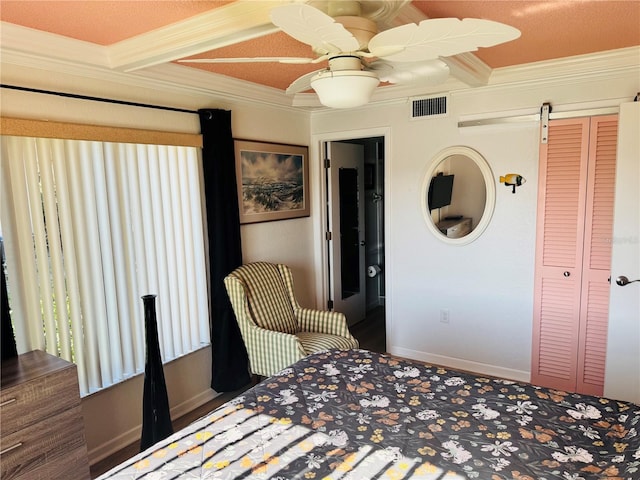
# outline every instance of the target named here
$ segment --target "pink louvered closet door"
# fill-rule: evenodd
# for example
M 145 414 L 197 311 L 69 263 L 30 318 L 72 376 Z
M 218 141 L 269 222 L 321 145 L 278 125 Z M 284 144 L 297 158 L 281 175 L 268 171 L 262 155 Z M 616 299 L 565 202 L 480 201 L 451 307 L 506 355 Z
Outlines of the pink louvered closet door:
M 617 116 L 598 117 L 551 121 L 549 125 L 548 143 L 541 145 L 538 208 L 532 372 L 532 382 L 554 388 L 598 395 L 603 393 L 609 297 L 609 286 L 617 130 Z

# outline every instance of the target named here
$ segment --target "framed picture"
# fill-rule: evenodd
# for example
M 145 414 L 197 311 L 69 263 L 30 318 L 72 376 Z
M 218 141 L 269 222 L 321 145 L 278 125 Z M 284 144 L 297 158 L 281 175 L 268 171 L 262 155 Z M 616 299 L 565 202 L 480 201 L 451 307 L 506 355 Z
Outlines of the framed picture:
M 243 224 L 296 218 L 310 215 L 309 199 L 308 148 L 303 146 L 288 145 L 240 140 L 234 140 L 240 216 L 240 223 Z

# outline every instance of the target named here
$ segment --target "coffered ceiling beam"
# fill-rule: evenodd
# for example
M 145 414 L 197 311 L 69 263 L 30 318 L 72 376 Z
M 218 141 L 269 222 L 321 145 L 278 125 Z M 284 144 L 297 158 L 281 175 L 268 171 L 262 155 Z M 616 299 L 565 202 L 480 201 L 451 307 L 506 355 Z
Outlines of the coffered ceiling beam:
M 282 0 L 266 0 L 260 1 L 240 0 L 203 13 L 179 22 L 127 39 L 106 47 L 111 68 L 123 71 L 132 71 L 168 62 L 207 51 L 238 43 L 279 31 L 271 22 L 269 14 L 272 8 L 283 3 Z

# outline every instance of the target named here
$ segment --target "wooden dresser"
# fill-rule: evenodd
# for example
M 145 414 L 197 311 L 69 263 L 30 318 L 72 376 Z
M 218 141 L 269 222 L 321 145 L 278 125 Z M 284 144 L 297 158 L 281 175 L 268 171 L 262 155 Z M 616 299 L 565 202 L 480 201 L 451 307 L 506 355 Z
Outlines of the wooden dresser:
M 90 478 L 76 367 L 74 364 L 40 351 L 33 351 L 3 362 L 1 368 L 0 411 L 0 478 L 4 480 L 17 479 L 52 480 L 56 479 L 73 480 L 86 480 Z

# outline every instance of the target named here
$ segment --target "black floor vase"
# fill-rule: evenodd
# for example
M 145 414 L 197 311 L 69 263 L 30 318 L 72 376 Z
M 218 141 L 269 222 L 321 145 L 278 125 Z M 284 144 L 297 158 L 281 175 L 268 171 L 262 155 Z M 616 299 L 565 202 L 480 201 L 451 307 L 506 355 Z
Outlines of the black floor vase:
M 146 346 L 146 358 L 143 397 L 143 415 L 141 445 L 141 450 L 144 450 L 167 437 L 173 433 L 166 385 L 163 370 L 162 360 L 159 345 L 155 301 L 156 295 L 146 295 L 142 297 L 144 307 Z

